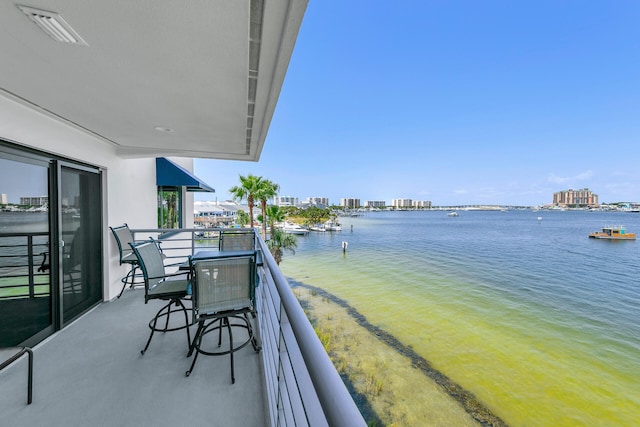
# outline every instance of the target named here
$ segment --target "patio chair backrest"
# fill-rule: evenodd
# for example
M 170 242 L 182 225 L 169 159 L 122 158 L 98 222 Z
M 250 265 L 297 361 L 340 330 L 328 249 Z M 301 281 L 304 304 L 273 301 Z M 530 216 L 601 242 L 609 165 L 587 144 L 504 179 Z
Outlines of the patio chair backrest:
M 193 261 L 192 265 L 195 279 L 193 300 L 194 314 L 194 321 L 198 321 L 202 318 L 209 317 L 218 313 L 252 308 L 255 290 L 255 255 L 250 255 L 230 257 L 223 257 Z
M 222 251 L 240 251 L 255 250 L 255 232 L 252 230 L 223 230 L 220 235 L 219 250 Z
M 150 239 L 149 240 L 137 245 L 130 243 L 132 249 L 136 255 L 141 269 L 142 270 L 145 283 L 145 292 L 146 294 L 158 284 L 164 280 L 166 276 L 165 268 L 162 255 L 156 242 Z
M 118 246 L 120 258 L 120 264 L 123 264 L 123 259 L 132 254 L 132 250 L 130 244 L 134 243 L 134 238 L 133 234 L 126 223 L 122 226 L 116 227 L 110 227 Z

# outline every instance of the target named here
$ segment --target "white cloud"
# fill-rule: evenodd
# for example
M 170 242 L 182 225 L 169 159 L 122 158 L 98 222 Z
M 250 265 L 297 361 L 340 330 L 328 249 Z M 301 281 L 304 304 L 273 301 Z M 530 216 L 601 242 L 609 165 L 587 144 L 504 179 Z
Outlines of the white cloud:
M 589 170 L 587 171 L 577 175 L 574 179 L 579 180 L 586 180 L 592 178 L 594 174 L 593 175 L 593 171 Z
M 550 182 L 558 184 L 562 184 L 568 181 L 569 179 L 570 178 L 565 178 L 559 177 L 552 173 L 551 172 L 548 176 L 547 180 Z
M 565 184 L 569 182 L 583 181 L 592 178 L 594 174 L 592 170 L 586 171 L 570 177 L 562 177 L 558 176 L 553 173 L 549 173 L 547 180 L 552 183 L 559 184 Z
M 633 197 L 634 193 L 637 193 L 637 185 L 630 182 L 619 182 L 615 183 L 609 183 L 604 185 L 605 190 L 613 196 Z

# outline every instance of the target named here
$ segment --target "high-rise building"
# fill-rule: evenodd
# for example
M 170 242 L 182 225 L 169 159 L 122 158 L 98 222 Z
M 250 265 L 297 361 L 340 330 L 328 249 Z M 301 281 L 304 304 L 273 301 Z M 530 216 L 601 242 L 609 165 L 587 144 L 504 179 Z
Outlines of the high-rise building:
M 48 196 L 39 196 L 37 197 L 20 197 L 20 205 L 42 206 L 44 206 L 48 204 Z
M 277 196 L 275 197 L 274 198 L 274 204 L 278 206 L 298 206 L 299 204 L 299 200 L 297 197 L 289 196 Z
M 366 201 L 364 206 L 368 208 L 383 208 L 386 206 L 386 202 L 384 201 Z
M 3 194 L 5 193 L 1 194 L 0 195 L 0 204 L 3 205 L 7 205 L 8 203 L 8 199 L 7 194 Z
M 412 207 L 412 199 L 401 199 L 397 198 L 399 199 L 393 199 L 392 202 L 392 206 L 395 208 L 405 208 Z
M 598 205 L 598 195 L 594 194 L 587 188 L 576 190 L 571 189 L 554 193 L 553 200 L 553 204 L 559 206 L 574 206 L 579 207 L 594 206 Z
M 306 202 L 310 204 L 311 205 L 320 205 L 329 206 L 329 199 L 325 197 L 309 197 Z
M 412 207 L 419 208 L 425 208 L 430 209 L 432 205 L 431 201 L 424 201 L 414 200 L 412 203 Z
M 350 208 L 359 208 L 360 206 L 360 199 L 354 198 L 341 198 L 340 201 L 340 205 L 341 207 Z

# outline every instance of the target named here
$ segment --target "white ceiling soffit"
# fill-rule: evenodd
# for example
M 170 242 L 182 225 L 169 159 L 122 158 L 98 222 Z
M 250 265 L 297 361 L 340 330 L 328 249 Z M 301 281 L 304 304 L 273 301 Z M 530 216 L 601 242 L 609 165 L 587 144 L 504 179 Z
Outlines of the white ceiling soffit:
M 0 2 L 0 49 L 3 63 L 0 75 L 0 94 L 78 128 L 115 146 L 122 157 L 145 157 L 168 156 L 250 160 L 259 159 L 308 0 L 197 0 L 183 1 L 161 0 L 34 0 L 23 6 L 8 2 Z

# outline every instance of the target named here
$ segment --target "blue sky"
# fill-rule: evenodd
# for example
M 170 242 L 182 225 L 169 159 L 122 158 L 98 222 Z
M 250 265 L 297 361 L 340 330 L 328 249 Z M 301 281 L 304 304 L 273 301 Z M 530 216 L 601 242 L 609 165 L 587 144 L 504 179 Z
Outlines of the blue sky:
M 333 204 L 343 197 L 388 201 L 398 197 L 432 201 L 434 205 L 484 204 L 534 205 L 550 203 L 555 191 L 588 187 L 604 202 L 640 200 L 640 1 L 545 1 L 454 1 L 310 0 L 261 158 L 258 163 L 209 160 L 195 160 L 195 174 L 215 188 L 216 194 L 197 194 L 197 200 L 229 199 L 228 189 L 239 182 L 238 175 L 255 174 L 280 184 L 280 195 L 300 197 L 328 197 Z

